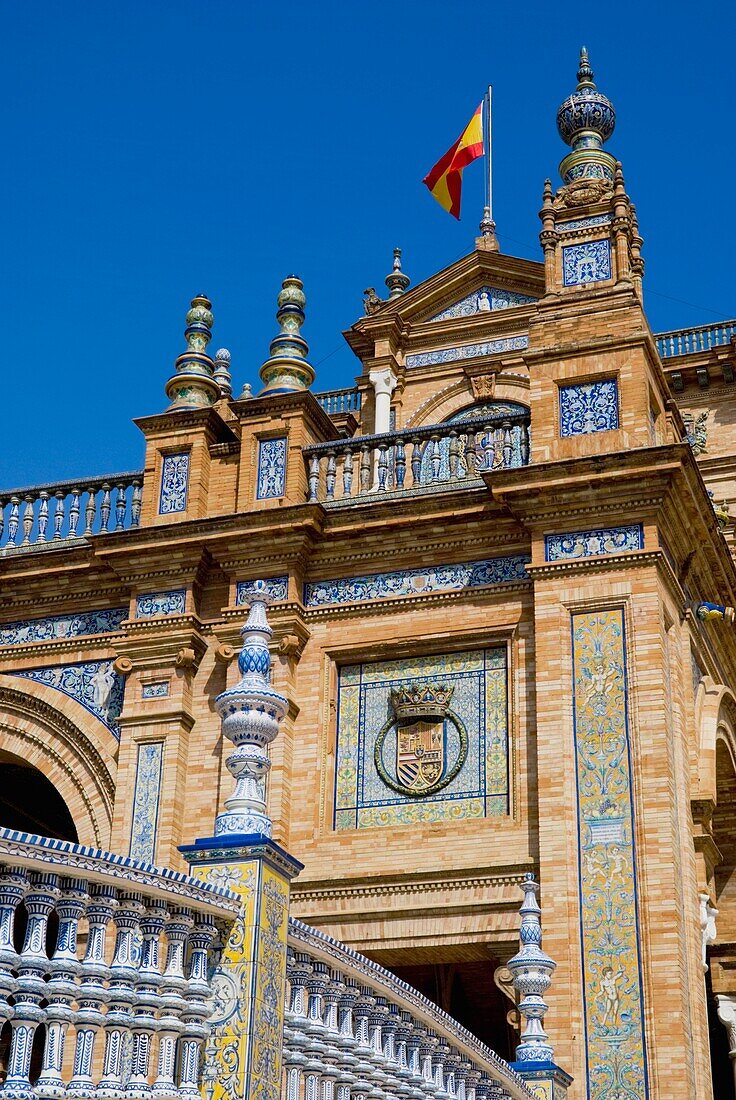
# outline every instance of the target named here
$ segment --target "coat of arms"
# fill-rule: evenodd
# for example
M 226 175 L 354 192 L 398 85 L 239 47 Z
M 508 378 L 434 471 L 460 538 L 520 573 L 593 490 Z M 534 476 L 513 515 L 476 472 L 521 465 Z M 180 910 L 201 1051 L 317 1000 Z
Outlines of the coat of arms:
M 435 683 L 403 685 L 390 693 L 393 716 L 382 728 L 377 737 L 374 755 L 376 767 L 383 782 L 396 791 L 407 796 L 420 797 L 440 790 L 453 780 L 464 764 L 467 754 L 467 734 L 461 720 L 449 709 L 454 688 Z M 446 727 L 448 722 L 454 726 L 459 736 L 459 751 L 454 762 L 448 762 Z M 388 768 L 384 758 L 384 747 L 390 730 L 395 730 L 395 757 Z

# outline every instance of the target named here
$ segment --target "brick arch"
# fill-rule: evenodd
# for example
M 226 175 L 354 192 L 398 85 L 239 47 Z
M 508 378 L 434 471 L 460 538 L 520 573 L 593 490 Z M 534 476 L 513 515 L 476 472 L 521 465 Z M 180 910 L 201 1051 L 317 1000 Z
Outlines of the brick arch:
M 24 760 L 27 764 L 36 768 L 53 783 L 69 809 L 82 844 L 105 848 L 109 845 L 115 789 L 118 743 L 108 728 L 77 702 L 50 686 L 34 681 L 26 681 L 3 673 L 0 677 L 0 749 Z
M 475 396 L 468 380 L 464 378 L 458 382 L 454 382 L 425 400 L 409 419 L 405 427 L 416 427 L 432 424 L 442 423 L 458 411 L 474 403 L 497 401 L 502 402 L 507 401 L 529 406 L 529 379 L 523 376 L 498 374 L 496 378 L 496 383 L 493 397 L 481 398 Z
M 718 774 L 717 759 L 719 743 L 724 747 L 736 770 L 736 698 L 730 689 L 706 676 L 698 687 L 695 704 L 695 720 L 698 733 L 696 791 L 694 796 L 701 799 L 710 799 L 716 804 L 718 797 Z

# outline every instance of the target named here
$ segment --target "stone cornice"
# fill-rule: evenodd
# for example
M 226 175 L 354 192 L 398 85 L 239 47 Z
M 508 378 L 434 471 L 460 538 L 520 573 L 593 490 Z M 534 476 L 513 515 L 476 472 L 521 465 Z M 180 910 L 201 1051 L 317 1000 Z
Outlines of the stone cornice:
M 234 415 L 238 416 L 241 427 L 250 426 L 251 422 L 270 421 L 276 418 L 286 418 L 302 412 L 307 422 L 314 428 L 319 438 L 327 440 L 339 438 L 339 431 L 310 389 L 283 393 L 270 393 L 242 400 L 233 400 L 230 406 Z
M 522 859 L 513 868 L 493 870 L 467 877 L 403 880 L 374 883 L 364 881 L 352 883 L 343 881 L 336 885 L 323 882 L 312 883 L 304 882 L 296 884 L 292 892 L 292 901 L 295 907 L 306 907 L 311 903 L 324 901 L 392 897 L 414 897 L 418 895 L 457 893 L 519 884 L 524 878 L 526 872 L 534 868 L 533 861 Z M 491 903 L 488 898 L 479 898 L 479 904 L 486 906 Z M 507 902 L 503 901 L 499 905 L 506 908 Z
M 237 424 L 225 421 L 218 410 L 213 407 L 208 409 L 182 409 L 134 419 L 133 423 L 146 435 L 164 435 L 173 437 L 183 432 L 191 432 L 201 428 L 213 442 L 238 442 Z

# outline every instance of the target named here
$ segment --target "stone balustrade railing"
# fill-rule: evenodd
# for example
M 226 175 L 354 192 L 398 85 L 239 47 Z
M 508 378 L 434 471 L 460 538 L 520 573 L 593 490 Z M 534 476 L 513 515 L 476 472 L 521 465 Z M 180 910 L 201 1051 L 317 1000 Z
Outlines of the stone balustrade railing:
M 2 1095 L 9 1100 L 77 1098 L 84 1100 L 199 1100 L 199 1062 L 210 1010 L 208 957 L 219 934 L 231 926 L 240 905 L 232 894 L 182 874 L 66 842 L 0 829 L 0 1022 L 11 1026 L 10 1046 Z
M 132 472 L 85 479 L 74 479 L 43 486 L 36 486 L 0 491 L 0 552 L 9 552 L 60 547 L 99 533 L 136 527 L 140 524 L 143 472 Z
M 374 492 L 395 492 L 446 485 L 455 486 L 478 479 L 484 471 L 528 465 L 530 450 L 529 416 L 514 415 L 489 417 L 401 430 L 380 435 L 362 436 L 315 445 L 304 449 L 309 486 L 308 501 L 328 502 L 346 500 Z
M 387 970 L 318 931 L 292 918 L 289 923 L 288 998 L 284 1035 L 285 1100 L 383 1100 L 388 1097 L 410 1100 L 533 1100 L 533 1093 L 509 1065 L 439 1008 Z
M 714 347 L 730 344 L 736 333 L 736 320 L 730 320 L 711 325 L 675 330 L 656 334 L 655 337 L 659 353 L 662 358 L 668 358 L 687 355 L 707 351 Z
M 361 407 L 361 396 L 359 390 L 354 387 L 316 393 L 314 396 L 329 416 L 344 414 L 351 412 L 358 412 Z

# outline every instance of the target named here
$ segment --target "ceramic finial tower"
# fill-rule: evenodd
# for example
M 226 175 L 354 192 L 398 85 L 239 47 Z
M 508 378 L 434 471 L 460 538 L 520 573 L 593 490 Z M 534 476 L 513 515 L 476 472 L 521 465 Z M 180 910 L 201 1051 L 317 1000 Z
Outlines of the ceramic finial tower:
M 569 183 L 585 178 L 614 181 L 615 158 L 603 150 L 603 145 L 614 132 L 616 118 L 615 111 L 609 99 L 596 89 L 587 50 L 583 45 L 581 49 L 576 90 L 560 105 L 557 114 L 557 127 L 562 139 L 573 148 L 562 161 L 559 170 L 564 182 Z
M 207 408 L 213 405 L 220 395 L 219 386 L 214 377 L 214 364 L 206 352 L 212 333 L 213 316 L 210 301 L 205 295 L 199 295 L 193 299 L 186 317 L 187 325 L 185 332 L 187 350 L 175 360 L 175 373 L 166 384 L 165 390 L 170 402 L 169 411 L 202 408 Z
M 231 362 L 231 354 L 229 350 L 222 348 L 216 352 L 214 363 L 214 379 L 218 383 L 220 394 L 223 398 L 231 397 L 232 393 Z
M 268 644 L 273 632 L 267 621 L 266 607 L 267 601 L 265 582 L 255 581 L 248 619 L 241 632 L 243 644 L 238 660 L 241 678 L 236 685 L 220 694 L 215 701 L 224 736 L 234 743 L 235 750 L 227 759 L 226 764 L 235 781 L 235 791 L 225 802 L 225 811 L 216 816 L 215 836 L 238 834 L 260 834 L 270 838 L 272 831 L 272 823 L 266 811 L 264 788 L 270 765 L 268 746 L 277 736 L 280 723 L 287 711 L 287 700 L 270 687 L 270 656 Z
M 513 986 L 521 996 L 519 1010 L 525 1022 L 525 1027 L 516 1051 L 516 1061 L 552 1062 L 554 1052 L 543 1029 L 543 1019 L 548 1007 L 542 998 L 551 983 L 551 976 L 556 966 L 553 960 L 541 950 L 541 910 L 537 899 L 540 888 L 532 874 L 527 874 L 521 887 L 524 892 L 524 899 L 520 909 L 522 919 L 520 929 L 521 950 L 506 964 L 513 975 Z
M 397 247 L 393 251 L 393 259 L 392 270 L 385 279 L 385 284 L 389 291 L 389 300 L 392 300 L 404 294 L 410 284 L 410 278 L 402 271 L 401 264 L 401 249 Z
M 305 319 L 304 309 L 306 302 L 302 281 L 292 274 L 284 280 L 277 300 L 278 306 L 276 317 L 281 330 L 270 344 L 270 356 L 260 369 L 260 376 L 263 382 L 262 394 L 304 390 L 309 389 L 315 378 L 315 372 L 307 360 L 309 348 L 300 331 Z

